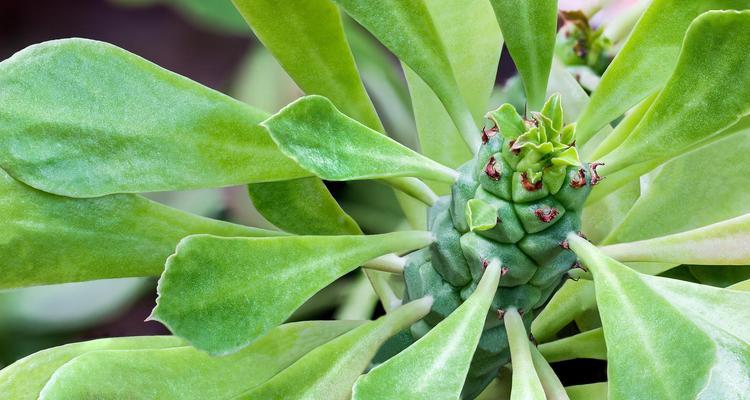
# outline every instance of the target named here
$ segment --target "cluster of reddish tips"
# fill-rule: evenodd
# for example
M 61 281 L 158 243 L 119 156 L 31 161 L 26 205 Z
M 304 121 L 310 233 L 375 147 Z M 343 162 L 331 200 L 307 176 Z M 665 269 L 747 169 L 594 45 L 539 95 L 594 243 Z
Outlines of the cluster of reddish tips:
M 541 222 L 548 223 L 552 221 L 558 214 L 560 212 L 556 208 L 552 207 L 553 208 L 540 208 L 535 210 L 534 213 Z

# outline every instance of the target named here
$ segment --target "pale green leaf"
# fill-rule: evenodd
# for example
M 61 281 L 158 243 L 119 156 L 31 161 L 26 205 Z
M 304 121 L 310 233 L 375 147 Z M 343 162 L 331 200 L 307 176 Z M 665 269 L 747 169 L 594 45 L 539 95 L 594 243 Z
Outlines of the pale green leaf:
M 231 224 L 204 218 L 173 209 L 132 194 L 111 195 L 92 199 L 74 199 L 45 193 L 22 184 L 0 170 L 0 215 L 4 216 L 0 228 L 0 252 L 3 256 L 0 266 L 0 289 L 6 288 L 120 277 L 157 276 L 163 271 L 164 260 L 173 252 L 176 245 L 183 237 L 193 234 L 206 233 L 224 236 L 275 236 L 283 233 Z
M 282 325 L 271 330 L 268 334 L 238 353 L 224 357 L 213 357 L 190 346 L 186 346 L 163 349 L 119 349 L 89 352 L 75 358 L 57 370 L 41 392 L 40 400 L 86 399 L 94 393 L 97 400 L 146 400 L 157 399 L 161 400 L 220 399 L 233 397 L 262 384 L 317 347 L 361 325 L 361 321 L 307 321 Z
M 609 256 L 621 261 L 642 261 L 687 264 L 710 265 L 750 265 L 750 213 L 745 215 L 688 231 L 639 241 L 615 244 L 603 247 L 602 251 Z
M 535 338 L 540 342 L 546 342 L 554 339 L 555 335 L 578 315 L 596 307 L 594 296 L 594 286 L 591 281 L 583 280 L 575 281 L 569 280 L 558 290 L 535 320 L 532 322 L 531 331 Z
M 485 0 L 429 0 L 425 3 L 434 21 L 437 32 L 445 47 L 446 53 L 459 87 L 460 92 L 466 101 L 475 121 L 480 121 L 486 111 L 488 99 L 494 86 L 503 41 L 490 4 Z M 439 99 L 422 79 L 407 66 L 403 66 L 409 86 L 419 137 L 421 153 L 445 165 L 456 168 L 469 159 L 471 154 Z
M 472 295 L 458 308 L 414 344 L 382 364 L 377 366 L 357 381 L 354 387 L 353 399 L 367 400 L 372 399 L 457 399 L 460 395 L 474 352 L 479 341 L 487 314 L 500 279 L 501 269 L 498 261 L 493 261 L 486 269 L 479 284 Z
M 727 31 L 750 32 L 750 11 L 711 11 L 700 16 L 690 25 L 675 70 L 664 88 L 655 99 L 641 121 L 618 147 L 602 159 L 605 164 L 602 174 L 611 173 L 635 164 L 657 160 L 664 160 L 679 154 L 685 149 L 738 122 L 740 118 L 750 113 L 750 98 L 746 94 L 750 84 L 750 58 L 746 51 L 750 46 L 750 34 L 726 35 Z
M 675 68 L 686 31 L 693 20 L 701 14 L 709 10 L 720 9 L 743 9 L 750 6 L 750 2 L 746 0 L 706 0 L 696 1 L 668 0 L 654 0 L 638 22 L 626 43 L 605 72 L 593 95 L 592 100 L 583 112 L 578 124 L 578 136 L 580 143 L 585 143 L 598 129 L 619 116 L 649 95 L 661 89 Z M 698 83 L 709 84 L 716 83 L 711 79 L 702 77 Z M 720 61 L 723 57 L 717 58 L 708 58 L 712 61 Z M 742 32 L 736 28 L 730 28 L 732 32 Z M 695 92 L 691 87 L 690 92 Z
M 608 351 L 609 399 L 663 399 L 667 400 L 743 398 L 750 391 L 750 326 L 750 293 L 717 288 L 666 278 L 648 276 L 636 272 L 606 256 L 585 240 L 569 234 L 568 241 L 585 266 L 593 273 L 597 300 Z
M 261 386 L 239 398 L 248 400 L 261 399 L 317 399 L 346 400 L 351 399 L 352 385 L 365 369 L 378 350 L 388 338 L 407 328 L 427 314 L 432 304 L 432 299 L 427 297 L 409 303 L 396 309 L 375 321 L 369 322 L 314 350 Z
M 595 329 L 539 345 L 538 350 L 548 362 L 556 362 L 580 358 L 584 358 L 606 360 L 607 356 L 603 332 L 601 328 Z
M 282 154 L 259 123 L 266 115 L 224 95 L 161 68 L 135 55 L 109 44 L 83 39 L 65 39 L 31 46 L 0 64 L 0 165 L 15 178 L 43 191 L 74 197 L 93 197 L 109 194 L 214 187 L 297 178 L 310 175 Z
M 601 201 L 598 201 L 591 204 L 585 204 L 582 217 L 582 230 L 593 243 L 599 243 L 605 239 L 611 232 L 621 224 L 631 210 L 641 194 L 641 189 L 639 181 L 634 180 L 604 197 Z
M 397 232 L 383 235 L 363 236 L 304 236 L 250 239 L 246 238 L 223 238 L 206 235 L 191 236 L 180 242 L 175 253 L 167 260 L 166 269 L 159 282 L 157 305 L 151 317 L 167 325 L 173 333 L 189 340 L 195 347 L 213 354 L 228 354 L 245 347 L 285 320 L 311 296 L 341 276 L 367 261 L 388 253 L 414 250 L 427 245 L 433 240 L 428 232 Z
M 528 105 L 531 110 L 539 111 L 546 100 L 545 94 L 552 61 L 557 25 L 557 0 L 491 0 L 500 27 L 507 47 L 523 81 L 527 97 Z
M 571 400 L 608 400 L 608 386 L 606 382 L 600 382 L 598 383 L 570 386 L 565 388 Z
M 433 91 L 441 101 L 463 138 L 472 150 L 479 148 L 480 136 L 467 103 L 462 96 L 443 42 L 435 26 L 435 22 L 424 0 L 383 0 L 376 2 L 365 0 L 335 0 L 346 12 L 369 31 L 404 63 L 410 67 Z
M 534 366 L 530 349 L 530 345 L 523 321 L 518 311 L 514 308 L 505 310 L 504 319 L 505 326 L 507 330 L 513 368 L 511 400 L 546 400 L 546 396 L 541 382 Z
M 534 368 L 536 371 L 543 388 L 547 400 L 570 400 L 559 378 L 546 359 L 532 343 L 528 343 L 530 350 Z
M 466 205 L 466 220 L 471 231 L 482 231 L 491 229 L 498 224 L 498 210 L 491 205 L 480 199 L 470 199 Z
M 458 172 L 433 161 L 368 128 L 338 111 L 330 101 L 320 96 L 307 96 L 294 102 L 263 123 L 283 152 L 297 162 L 304 168 L 326 180 L 350 180 L 414 176 L 451 183 L 455 180 Z
M 185 346 L 185 342 L 178 338 L 169 336 L 145 336 L 143 337 L 133 337 L 104 339 L 70 344 L 41 351 L 28 356 L 0 370 L 0 398 L 11 400 L 37 400 L 40 392 L 55 371 L 69 361 L 83 354 L 100 350 L 155 349 Z

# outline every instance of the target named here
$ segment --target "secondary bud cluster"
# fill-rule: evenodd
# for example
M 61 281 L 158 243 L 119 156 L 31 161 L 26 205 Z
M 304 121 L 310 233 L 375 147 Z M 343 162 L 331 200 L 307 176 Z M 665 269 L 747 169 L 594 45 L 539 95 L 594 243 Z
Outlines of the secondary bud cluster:
M 460 168 L 460 177 L 452 187 L 450 196 L 443 197 L 430 209 L 428 220 L 429 227 L 437 239 L 431 246 L 410 255 L 405 270 L 407 300 L 431 295 L 435 300 L 431 313 L 411 328 L 413 337 L 420 337 L 456 309 L 475 289 L 489 260 L 500 260 L 503 273 L 467 378 L 466 390 L 480 390 L 488 384 L 510 357 L 504 323 L 498 317 L 510 306 L 522 311 L 527 327 L 559 286 L 567 272 L 577 264 L 577 258 L 564 241 L 568 233 L 580 231 L 580 210 L 593 185 L 599 178 L 592 167 L 580 162 L 575 145 L 575 125 L 564 125 L 559 96 L 552 96 L 539 113 L 532 113 L 528 120 L 522 117 L 507 103 L 487 116 L 495 125 L 482 131 L 482 145 L 476 157 Z M 478 393 L 464 393 L 465 397 L 470 398 Z

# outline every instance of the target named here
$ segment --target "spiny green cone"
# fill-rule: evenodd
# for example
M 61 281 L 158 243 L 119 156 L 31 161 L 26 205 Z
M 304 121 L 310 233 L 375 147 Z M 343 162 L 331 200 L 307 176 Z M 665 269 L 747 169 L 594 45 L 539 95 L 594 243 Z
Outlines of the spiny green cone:
M 552 96 L 540 113 L 532 113 L 532 119 L 526 121 L 508 103 L 487 115 L 495 126 L 483 132 L 483 143 L 476 157 L 460 168 L 460 177 L 452 187 L 451 196 L 442 197 L 429 211 L 429 227 L 437 239 L 430 247 L 411 254 L 405 268 L 406 298 L 411 300 L 430 294 L 435 300 L 430 314 L 411 328 L 412 336 L 419 338 L 452 312 L 474 291 L 489 260 L 499 259 L 504 270 L 468 376 L 464 398 L 472 398 L 487 385 L 510 358 L 506 332 L 501 317 L 504 309 L 512 306 L 522 311 L 527 328 L 535 316 L 562 282 L 566 273 L 577 265 L 575 254 L 566 247 L 565 235 L 579 230 L 581 208 L 593 185 L 600 179 L 593 168 L 580 162 L 575 146 L 575 125 L 564 126 L 559 96 Z

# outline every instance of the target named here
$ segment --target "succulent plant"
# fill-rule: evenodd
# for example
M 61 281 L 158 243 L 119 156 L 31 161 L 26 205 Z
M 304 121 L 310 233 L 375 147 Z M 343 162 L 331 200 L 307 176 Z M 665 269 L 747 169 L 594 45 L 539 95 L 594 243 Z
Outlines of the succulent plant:
M 174 336 L 108 339 L 71 344 L 35 353 L 0 371 L 0 399 L 454 399 L 458 398 L 565 399 L 676 399 L 747 398 L 750 387 L 750 282 L 729 271 L 750 265 L 747 153 L 750 142 L 750 14 L 748 1 L 651 2 L 590 97 L 553 56 L 557 24 L 556 1 L 482 0 L 310 0 L 304 1 L 234 0 L 234 4 L 261 41 L 307 95 L 271 115 L 170 72 L 113 45 L 84 39 L 67 39 L 34 45 L 0 63 L 0 131 L 1 289 L 118 277 L 159 276 L 157 304 L 150 318 L 164 323 Z M 364 86 L 347 41 L 340 10 L 353 18 L 401 61 L 411 96 L 420 152 L 389 138 Z M 137 193 L 247 184 L 255 206 L 278 230 L 261 229 L 203 218 L 152 202 Z M 323 181 L 375 180 L 393 189 L 411 229 L 367 235 L 330 193 Z M 362 320 L 287 322 L 292 313 L 325 287 L 360 268 L 364 272 L 386 313 L 371 321 L 370 305 L 361 306 Z M 525 113 L 506 103 L 487 113 L 503 42 L 510 53 L 524 87 Z M 574 358 L 607 359 L 608 382 L 564 388 L 549 363 Z M 370 288 L 357 286 L 347 304 L 355 308 Z M 560 331 L 573 323 L 578 331 L 568 336 Z M 727 289 L 700 282 L 723 282 Z

